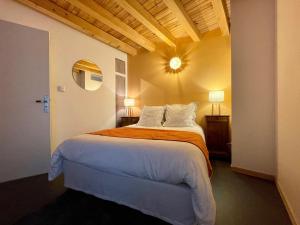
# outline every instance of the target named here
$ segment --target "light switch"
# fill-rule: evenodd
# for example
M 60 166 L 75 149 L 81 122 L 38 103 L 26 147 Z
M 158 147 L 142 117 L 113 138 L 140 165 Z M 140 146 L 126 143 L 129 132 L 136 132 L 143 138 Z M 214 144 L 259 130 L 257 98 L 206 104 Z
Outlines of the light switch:
M 60 92 L 66 92 L 66 86 L 62 85 L 58 85 L 60 86 L 57 86 L 57 90 Z

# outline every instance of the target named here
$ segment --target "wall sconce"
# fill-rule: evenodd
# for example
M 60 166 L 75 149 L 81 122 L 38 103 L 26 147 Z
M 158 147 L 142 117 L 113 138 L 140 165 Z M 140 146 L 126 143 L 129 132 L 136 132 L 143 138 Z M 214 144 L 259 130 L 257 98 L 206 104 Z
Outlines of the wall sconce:
M 209 91 L 209 102 L 213 103 L 212 104 L 212 115 L 214 115 L 214 104 L 218 104 L 219 111 L 219 115 L 221 115 L 220 104 L 220 103 L 224 102 L 224 91 Z
M 124 106 L 126 107 L 127 115 L 127 116 L 131 117 L 132 115 L 132 107 L 136 106 L 135 105 L 135 99 L 129 98 L 125 98 L 124 101 Z
M 169 62 L 169 65 L 171 69 L 176 70 L 180 68 L 182 64 L 182 62 L 180 58 L 176 56 L 177 57 L 172 57 Z

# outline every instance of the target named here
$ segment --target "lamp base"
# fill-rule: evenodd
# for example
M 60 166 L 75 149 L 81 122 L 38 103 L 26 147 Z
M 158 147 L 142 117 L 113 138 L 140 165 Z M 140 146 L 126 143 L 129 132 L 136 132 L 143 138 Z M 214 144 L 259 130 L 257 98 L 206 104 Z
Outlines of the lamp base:
M 218 103 L 218 115 L 221 115 L 221 112 L 220 103 Z M 212 114 L 210 115 L 214 115 L 214 103 L 212 103 Z
M 127 107 L 127 111 L 126 109 L 127 115 L 128 117 L 132 117 L 133 112 L 132 114 L 132 108 L 131 107 Z

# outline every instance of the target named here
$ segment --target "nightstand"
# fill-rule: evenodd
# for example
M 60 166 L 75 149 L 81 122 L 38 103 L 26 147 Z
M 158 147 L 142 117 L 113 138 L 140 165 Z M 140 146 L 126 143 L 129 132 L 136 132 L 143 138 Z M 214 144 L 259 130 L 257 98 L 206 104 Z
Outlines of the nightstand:
M 230 117 L 226 115 L 208 115 L 205 117 L 206 121 L 206 142 L 209 152 L 211 158 L 218 158 L 225 159 L 230 161 L 231 159 L 231 153 L 230 132 L 229 121 Z
M 124 116 L 126 117 L 121 117 L 120 126 L 121 127 L 130 125 L 135 124 L 139 121 L 139 117 L 132 117 Z

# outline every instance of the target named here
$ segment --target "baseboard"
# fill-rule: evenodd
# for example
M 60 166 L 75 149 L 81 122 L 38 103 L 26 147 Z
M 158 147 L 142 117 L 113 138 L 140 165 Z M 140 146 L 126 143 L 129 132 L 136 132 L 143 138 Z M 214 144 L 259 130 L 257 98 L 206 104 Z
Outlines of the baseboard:
M 272 175 L 266 174 L 259 172 L 249 170 L 231 166 L 232 171 L 246 175 L 262 179 L 275 182 L 275 177 Z
M 294 212 L 291 207 L 289 202 L 286 197 L 286 196 L 282 190 L 278 182 L 279 181 L 276 181 L 276 185 L 279 193 L 283 202 L 288 213 L 291 221 L 293 225 L 300 225 L 298 224 L 297 223 L 295 217 Z

